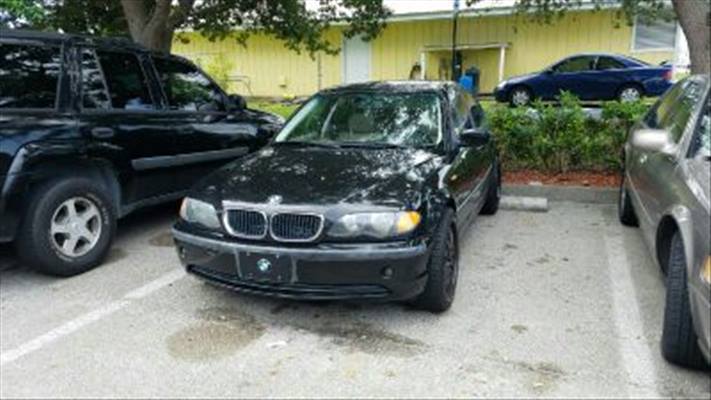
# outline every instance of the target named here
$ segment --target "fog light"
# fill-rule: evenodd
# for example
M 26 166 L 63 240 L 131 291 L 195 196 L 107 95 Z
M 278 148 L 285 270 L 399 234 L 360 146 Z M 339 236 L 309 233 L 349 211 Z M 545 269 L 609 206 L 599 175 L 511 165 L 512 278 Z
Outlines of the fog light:
M 701 270 L 701 275 L 702 279 L 706 284 L 711 285 L 711 256 L 708 256 Z
M 391 267 L 385 267 L 381 270 L 381 274 L 384 279 L 389 279 L 392 277 L 393 273 L 393 271 Z

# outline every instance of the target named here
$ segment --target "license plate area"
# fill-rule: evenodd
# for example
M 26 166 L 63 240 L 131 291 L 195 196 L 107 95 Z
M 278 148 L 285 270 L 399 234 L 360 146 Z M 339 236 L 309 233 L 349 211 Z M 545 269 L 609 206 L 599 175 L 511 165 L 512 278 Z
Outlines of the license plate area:
M 242 279 L 266 283 L 290 283 L 292 275 L 292 266 L 291 257 L 277 254 L 268 254 L 245 252 L 240 252 L 236 254 L 239 275 Z

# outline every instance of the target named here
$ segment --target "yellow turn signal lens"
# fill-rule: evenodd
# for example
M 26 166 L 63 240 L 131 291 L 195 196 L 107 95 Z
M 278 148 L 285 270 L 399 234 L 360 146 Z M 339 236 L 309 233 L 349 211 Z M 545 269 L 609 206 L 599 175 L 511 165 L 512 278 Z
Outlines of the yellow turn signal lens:
M 706 283 L 710 285 L 711 285 L 711 256 L 708 256 L 702 268 L 701 273 L 702 280 Z
M 397 234 L 403 234 L 409 232 L 415 229 L 419 224 L 421 220 L 421 214 L 415 211 L 409 211 L 400 213 L 397 222 Z

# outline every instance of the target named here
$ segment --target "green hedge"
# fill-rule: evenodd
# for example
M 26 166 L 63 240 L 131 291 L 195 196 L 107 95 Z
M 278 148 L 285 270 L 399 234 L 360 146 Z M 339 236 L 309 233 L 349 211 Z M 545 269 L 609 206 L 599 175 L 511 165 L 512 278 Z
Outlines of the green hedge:
M 628 103 L 623 103 L 615 101 L 603 103 L 600 120 L 589 117 L 581 106 L 580 102 L 573 94 L 563 93 L 558 104 L 535 102 L 531 108 L 512 108 L 499 104 L 495 105 L 488 110 L 489 123 L 496 138 L 503 167 L 508 170 L 533 169 L 549 172 L 565 172 L 573 170 L 593 170 L 602 171 L 620 168 L 621 149 L 631 126 L 647 111 L 648 105 L 641 101 Z

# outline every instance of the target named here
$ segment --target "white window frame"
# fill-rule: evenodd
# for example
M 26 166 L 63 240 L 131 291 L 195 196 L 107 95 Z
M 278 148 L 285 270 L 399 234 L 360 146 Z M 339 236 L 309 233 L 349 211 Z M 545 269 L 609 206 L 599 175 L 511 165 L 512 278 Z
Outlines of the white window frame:
M 634 23 L 632 27 L 632 31 L 630 47 L 630 51 L 633 53 L 663 52 L 673 52 L 675 49 L 673 44 L 671 47 L 646 48 L 640 49 L 636 48 L 637 31 L 638 23 L 638 18 L 636 15 L 634 18 Z M 679 26 L 678 21 L 676 24 L 674 43 L 676 42 L 676 36 L 678 36 Z

